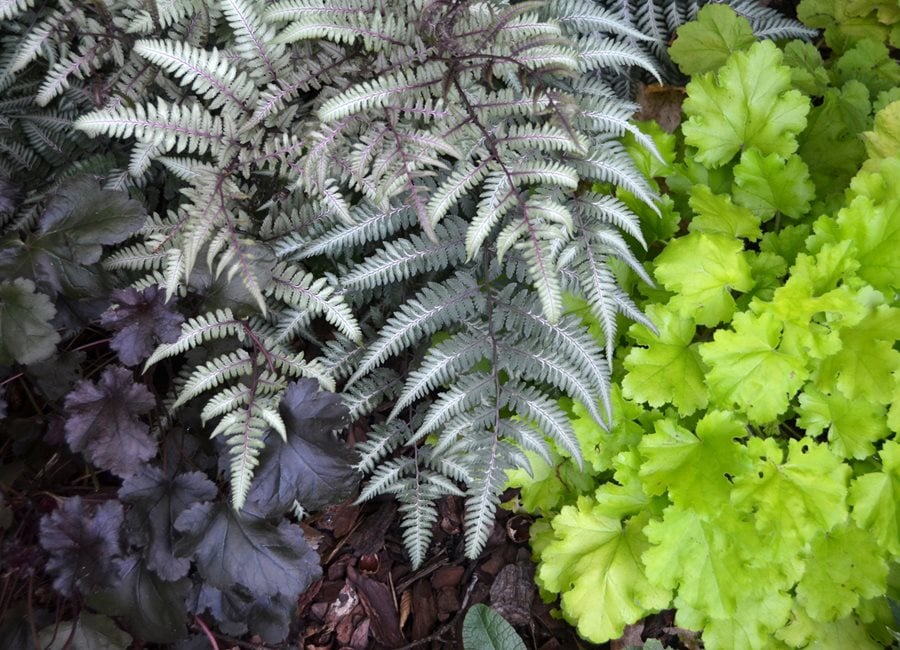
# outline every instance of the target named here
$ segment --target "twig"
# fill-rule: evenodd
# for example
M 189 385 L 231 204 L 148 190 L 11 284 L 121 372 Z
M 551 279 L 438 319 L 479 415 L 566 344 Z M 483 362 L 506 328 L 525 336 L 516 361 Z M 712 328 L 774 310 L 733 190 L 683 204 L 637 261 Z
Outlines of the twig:
M 33 605 L 32 601 L 33 597 L 33 586 L 34 576 L 30 574 L 28 581 L 26 608 L 31 636 L 33 644 L 36 650 L 42 650 L 38 636 L 36 624 L 34 616 Z

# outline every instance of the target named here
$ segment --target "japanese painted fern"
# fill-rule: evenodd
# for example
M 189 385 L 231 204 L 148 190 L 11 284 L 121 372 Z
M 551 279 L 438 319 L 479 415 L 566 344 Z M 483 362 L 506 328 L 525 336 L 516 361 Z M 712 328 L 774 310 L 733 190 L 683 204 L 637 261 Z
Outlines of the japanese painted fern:
M 585 0 L 507 3 L 496 0 L 336 0 L 327 4 L 313 0 L 180 0 L 164 3 L 112 0 L 91 4 L 60 0 L 32 9 L 30 0 L 0 3 L 0 17 L 19 17 L 15 51 L 3 58 L 3 74 L 20 76 L 43 69 L 35 98 L 39 106 L 94 106 L 73 122 L 78 132 L 130 144 L 127 186 L 177 188 L 177 207 L 150 219 L 140 237 L 106 260 L 110 269 L 131 272 L 136 286 L 159 285 L 197 307 L 176 342 L 158 347 L 147 367 L 170 357 L 184 359 L 172 409 L 201 398 L 201 420 L 226 442 L 235 508 L 245 501 L 266 431 L 285 433 L 277 405 L 289 380 L 312 376 L 330 389 L 340 388 L 356 418 L 389 404 L 360 448 L 359 469 L 371 475 L 360 499 L 393 492 L 402 503 L 404 536 L 415 565 L 424 559 L 439 498 L 449 494 L 466 496 L 467 554 L 475 557 L 486 542 L 507 468 L 528 465 L 524 449 L 548 457 L 547 437 L 580 458 L 574 434 L 555 400 L 560 391 L 584 403 L 600 424 L 608 418 L 608 378 L 618 313 L 647 323 L 618 284 L 608 262 L 615 257 L 649 282 L 630 247 L 643 242 L 637 217 L 610 190 L 619 186 L 651 205 L 655 198 L 617 140 L 627 132 L 654 148 L 629 121 L 636 107 L 615 91 L 610 77 L 636 67 L 656 76 L 660 19 L 639 20 L 639 3 L 603 4 Z M 565 292 L 584 298 L 605 328 L 605 350 L 562 307 Z

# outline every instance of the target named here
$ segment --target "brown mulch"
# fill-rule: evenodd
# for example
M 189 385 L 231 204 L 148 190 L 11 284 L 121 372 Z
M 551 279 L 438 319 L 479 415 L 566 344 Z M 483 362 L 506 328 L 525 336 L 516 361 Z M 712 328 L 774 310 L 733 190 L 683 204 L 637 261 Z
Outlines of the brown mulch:
M 305 523 L 305 533 L 323 559 L 323 577 L 302 597 L 299 604 L 300 628 L 291 646 L 309 650 L 462 649 L 460 632 L 464 614 L 473 603 L 488 603 L 514 625 L 528 648 L 539 650 L 585 649 L 606 647 L 617 650 L 642 643 L 646 638 L 659 638 L 666 646 L 685 647 L 692 645 L 673 625 L 671 612 L 665 612 L 629 628 L 621 640 L 601 647 L 579 639 L 571 627 L 551 614 L 552 606 L 542 603 L 535 584 L 528 533 L 531 521 L 528 517 L 501 510 L 482 555 L 475 561 L 464 556 L 463 505 L 461 498 L 446 497 L 440 504 L 438 523 L 428 559 L 419 569 L 413 571 L 403 547 L 395 504 L 391 499 L 359 506 L 345 505 L 333 506 Z

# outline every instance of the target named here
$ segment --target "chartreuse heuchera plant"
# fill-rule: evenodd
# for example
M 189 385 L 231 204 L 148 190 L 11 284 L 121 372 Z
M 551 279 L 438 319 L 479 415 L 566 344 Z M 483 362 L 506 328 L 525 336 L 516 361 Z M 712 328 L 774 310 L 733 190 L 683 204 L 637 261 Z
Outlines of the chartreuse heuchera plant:
M 597 471 L 618 473 L 599 506 L 584 496 L 543 538 L 542 586 L 560 593 L 573 621 L 586 613 L 585 584 L 597 576 L 595 563 L 563 565 L 570 531 L 617 502 L 596 540 L 625 529 L 634 552 L 615 607 L 628 608 L 586 636 L 611 636 L 624 622 L 676 600 L 686 624 L 716 633 L 748 602 L 748 635 L 793 615 L 790 639 L 801 639 L 815 620 L 866 621 L 880 614 L 872 599 L 883 592 L 888 525 L 876 478 L 890 473 L 889 430 L 877 426 L 892 396 L 892 282 L 887 234 L 891 196 L 896 69 L 882 40 L 850 42 L 828 66 L 803 42 L 781 51 L 756 39 L 807 36 L 811 31 L 749 0 L 729 1 L 748 23 L 718 6 L 705 11 L 706 25 L 667 54 L 672 31 L 697 13 L 699 2 L 481 1 L 143 0 L 0 0 L 0 359 L 16 440 L 0 452 L 15 459 L 15 508 L 0 499 L 0 529 L 17 513 L 38 513 L 20 527 L 46 554 L 38 563 L 71 611 L 94 611 L 58 628 L 40 616 L 9 614 L 0 623 L 0 640 L 49 647 L 65 628 L 86 647 L 186 641 L 188 620 L 275 643 L 288 636 L 299 595 L 321 576 L 319 560 L 295 519 L 335 501 L 395 494 L 412 563 L 425 559 L 440 498 L 465 498 L 466 555 L 475 559 L 485 546 L 508 471 L 541 472 L 565 456 L 561 473 L 589 493 Z M 641 80 L 675 80 L 725 63 L 692 84 L 684 137 L 691 154 L 674 163 L 672 142 L 634 126 L 631 93 Z M 720 437 L 722 476 L 679 488 L 677 463 L 639 434 L 658 423 L 658 435 Z M 693 584 L 697 559 L 673 542 L 679 534 L 708 537 L 734 567 L 754 566 L 765 578 L 738 595 Z M 812 577 L 844 544 L 883 559 L 849 581 L 839 610 L 822 601 Z M 800 466 L 797 504 L 773 506 L 785 489 L 757 484 L 786 462 Z M 621 362 L 636 379 L 612 386 L 620 317 L 639 323 Z M 15 575 L 29 606 L 36 567 L 1 554 L 0 574 Z M 635 293 L 633 277 L 649 286 L 653 274 L 641 263 L 645 232 L 666 244 L 654 262 L 657 290 Z M 47 490 L 50 452 L 89 480 L 72 487 L 68 474 Z M 365 417 L 369 438 L 353 452 L 333 433 Z M 834 475 L 832 492 L 805 499 L 823 471 Z M 746 547 L 732 553 L 730 527 L 746 535 Z M 788 511 L 785 537 L 769 538 Z M 689 233 L 673 237 L 680 218 L 690 221 Z M 29 494 L 49 494 L 51 512 Z M 734 501 L 729 520 L 712 516 Z M 665 380 L 681 364 L 681 381 Z
M 661 165 L 634 148 L 639 165 L 666 194 L 648 258 L 657 287 L 634 283 L 636 302 L 656 328 L 634 323 L 618 346 L 613 391 L 613 425 L 607 432 L 593 424 L 583 404 L 566 404 L 589 471 L 581 473 L 563 448 L 554 450 L 552 464 L 535 459 L 535 475 L 512 471 L 510 484 L 521 487 L 521 507 L 544 515 L 532 530 L 538 582 L 547 598 L 560 597 L 561 612 L 587 640 L 601 642 L 621 636 L 624 626 L 658 610 L 675 607 L 677 626 L 700 631 L 707 648 L 879 648 L 890 643 L 900 544 L 900 322 L 900 103 L 884 81 L 900 74 L 897 61 L 876 59 L 871 74 L 852 79 L 844 73 L 861 51 L 878 50 L 879 43 L 863 40 L 827 62 L 807 43 L 754 42 L 728 9 L 715 6 L 681 31 L 672 48 L 673 59 L 689 68 L 702 65 L 704 43 L 731 52 L 717 69 L 696 73 L 688 85 L 681 131 L 673 136 L 648 126 L 667 162 Z M 582 304 L 573 299 L 570 310 L 594 321 Z

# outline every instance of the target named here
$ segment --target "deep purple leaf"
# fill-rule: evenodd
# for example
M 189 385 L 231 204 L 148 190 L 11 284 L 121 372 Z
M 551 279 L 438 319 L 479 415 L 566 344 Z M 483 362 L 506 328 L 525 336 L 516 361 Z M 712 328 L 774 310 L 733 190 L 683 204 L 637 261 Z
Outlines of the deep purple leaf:
M 137 556 L 131 556 L 122 562 L 120 580 L 110 589 L 100 593 L 90 599 L 90 606 L 110 616 L 125 616 L 129 622 L 129 629 L 144 641 L 159 643 L 171 643 L 186 633 L 187 608 L 185 603 L 190 587 L 190 580 L 165 581 L 149 570 Z
M 144 385 L 135 383 L 129 370 L 119 367 L 110 367 L 104 370 L 98 385 L 84 379 L 65 398 L 65 409 L 68 417 L 65 426 L 66 439 L 73 451 L 84 452 L 94 465 L 123 477 L 131 476 L 140 470 L 143 464 L 156 454 L 156 442 L 149 436 L 149 426 L 138 418 L 154 407 L 155 401 L 153 396 Z
M 184 534 L 175 544 L 176 555 L 193 558 L 202 577 L 219 590 L 228 590 L 240 584 L 256 597 L 280 594 L 290 599 L 296 598 L 322 575 L 318 555 L 308 546 L 300 528 L 282 519 L 279 525 L 237 512 L 224 503 L 201 503 L 193 506 L 181 514 L 175 522 L 175 528 Z
M 285 393 L 280 408 L 288 433 L 286 442 L 275 434 L 269 433 L 245 506 L 247 511 L 264 517 L 278 515 L 288 511 L 295 500 L 310 510 L 317 510 L 329 504 L 343 501 L 355 494 L 358 483 L 358 474 L 354 468 L 355 454 L 333 435 L 332 430 L 345 426 L 350 414 L 337 395 L 319 390 L 316 380 L 304 379 L 290 385 Z
M 148 567 L 157 573 L 163 580 L 176 580 L 187 575 L 190 567 L 190 560 L 176 557 L 173 552 L 173 545 L 176 532 L 173 527 L 174 521 L 182 512 L 195 503 L 213 499 L 217 493 L 217 487 L 201 472 L 182 473 L 172 477 L 166 475 L 158 468 L 147 465 L 137 474 L 125 480 L 119 491 L 119 497 L 123 503 L 131 505 L 125 517 L 126 532 L 131 543 L 142 548 Z
M 118 580 L 118 559 L 121 553 L 120 532 L 124 515 L 122 505 L 117 501 L 108 501 L 94 508 L 86 507 L 78 496 L 65 500 L 58 509 L 42 518 L 40 524 L 40 545 L 51 554 L 45 569 L 54 576 L 53 587 L 64 596 L 72 596 L 76 593 L 87 594 L 110 586 Z
M 240 589 L 222 591 L 205 583 L 200 590 L 197 607 L 198 612 L 208 611 L 216 620 L 220 629 L 227 634 L 241 636 L 249 632 L 259 635 L 264 642 L 276 644 L 282 641 L 289 633 L 291 619 L 295 608 L 295 601 L 282 595 L 254 597 Z
M 165 294 L 156 286 L 146 288 L 141 293 L 132 288 L 114 291 L 112 295 L 114 303 L 101 317 L 101 324 L 115 333 L 110 344 L 111 348 L 117 352 L 121 362 L 127 366 L 134 366 L 147 359 L 159 343 L 168 343 L 177 339 L 181 330 L 180 326 L 184 319 L 182 315 L 174 310 L 174 304 L 165 302 Z
M 284 394 L 280 407 L 281 413 L 288 429 L 300 432 L 308 428 L 331 431 L 345 427 L 349 421 L 349 410 L 334 393 L 327 392 L 320 390 L 318 382 L 313 379 L 301 379 L 289 385 Z

